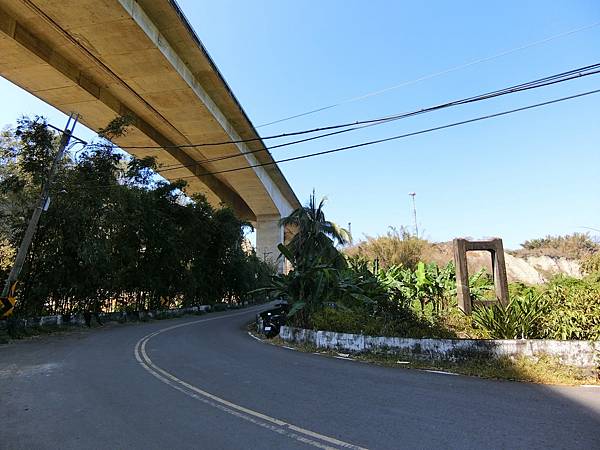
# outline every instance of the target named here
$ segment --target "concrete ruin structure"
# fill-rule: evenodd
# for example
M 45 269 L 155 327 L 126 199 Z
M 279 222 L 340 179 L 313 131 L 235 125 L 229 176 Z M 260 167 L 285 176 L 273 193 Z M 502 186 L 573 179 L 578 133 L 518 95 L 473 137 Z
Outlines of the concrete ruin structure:
M 201 193 L 215 206 L 224 203 L 233 208 L 237 216 L 252 223 L 257 231 L 257 255 L 274 262 L 279 254 L 277 248 L 290 234 L 279 225 L 279 219 L 288 215 L 301 204 L 268 151 L 252 124 L 176 3 L 170 0 L 0 0 L 0 75 L 65 113 L 77 112 L 82 123 L 94 130 L 104 127 L 117 116 L 133 117 L 133 125 L 127 135 L 114 139 L 117 145 L 139 158 L 155 156 L 159 165 L 170 169 L 160 174 L 169 180 L 186 179 L 188 194 Z M 191 143 L 224 143 L 225 144 L 195 147 Z M 283 271 L 283 260 L 277 264 Z M 157 145 L 158 149 L 142 148 Z
M 496 300 L 505 306 L 508 302 L 508 285 L 504 254 L 502 239 L 498 238 L 494 238 L 485 240 L 470 240 L 462 238 L 455 238 L 453 242 L 454 259 L 456 270 L 456 284 L 458 303 L 459 308 L 466 314 L 471 314 L 473 307 L 469 286 L 469 277 L 467 261 L 467 251 L 485 251 L 490 252 L 492 264 L 492 273 L 495 289 Z M 481 302 L 485 304 L 495 302 Z

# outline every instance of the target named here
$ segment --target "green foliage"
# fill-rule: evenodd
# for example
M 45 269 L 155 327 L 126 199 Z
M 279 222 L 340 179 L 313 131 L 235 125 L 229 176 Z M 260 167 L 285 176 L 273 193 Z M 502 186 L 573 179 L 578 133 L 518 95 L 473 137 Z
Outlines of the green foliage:
M 341 292 L 348 288 L 343 283 L 343 273 L 347 268 L 346 260 L 336 247 L 336 243 L 344 244 L 350 241 L 349 233 L 326 219 L 323 211 L 324 199 L 317 204 L 314 191 L 306 205 L 295 210 L 289 216 L 281 220 L 281 225 L 293 229 L 295 234 L 287 245 L 280 244 L 279 249 L 282 256 L 292 263 L 293 269 L 288 274 L 275 276 L 268 290 L 273 297 L 285 299 L 292 304 L 289 314 L 299 326 L 309 326 L 311 315 L 328 304 L 337 302 Z
M 286 247 L 287 251 L 286 257 L 297 269 L 302 270 L 304 266 L 313 266 L 317 263 L 330 265 L 337 268 L 345 268 L 345 260 L 337 249 L 336 244 L 346 245 L 352 239 L 347 231 L 330 221 L 326 220 L 323 209 L 326 199 L 324 198 L 317 204 L 314 190 L 306 206 L 298 208 L 289 215 L 281 220 L 281 225 L 290 228 L 294 231 L 294 235 Z
M 540 328 L 542 332 L 539 337 L 563 340 L 567 339 L 600 340 L 600 284 L 597 279 L 592 277 L 581 280 L 565 277 L 556 277 L 542 291 L 547 303 L 547 310 L 541 319 Z
M 600 340 L 600 283 L 593 276 L 582 280 L 561 276 L 554 279 L 546 285 L 537 287 L 529 287 L 522 285 L 511 286 L 511 300 L 505 308 L 500 305 L 474 308 L 473 321 L 490 338 L 530 338 L 568 340 Z
M 413 291 L 423 298 L 436 300 L 444 295 L 441 286 L 445 285 L 450 270 L 440 272 L 435 265 L 419 265 L 416 271 L 393 266 L 377 275 L 371 271 L 367 262 L 358 258 L 344 259 L 335 246 L 335 241 L 341 242 L 339 228 L 325 220 L 321 203 L 317 206 L 313 195 L 307 206 L 296 211 L 281 223 L 294 226 L 298 233 L 288 246 L 280 245 L 280 252 L 293 264 L 293 270 L 286 274 L 275 277 L 268 289 L 273 296 L 287 300 L 291 305 L 289 319 L 292 324 L 304 327 L 316 327 L 325 326 L 342 331 L 359 331 L 372 334 L 391 335 L 448 336 L 454 334 L 436 326 L 434 321 L 411 309 Z
M 18 120 L 16 129 L 5 129 L 0 134 L 0 258 L 2 262 L 0 273 L 4 280 L 15 256 L 17 246 L 23 232 L 25 222 L 31 214 L 34 205 L 37 200 L 50 164 L 54 156 L 56 139 L 53 135 L 45 126 L 43 119 L 39 118 L 32 120 L 22 118 Z
M 38 117 L 33 120 L 25 118 L 21 118 L 18 122 L 14 135 L 17 140 L 18 147 L 11 149 L 15 157 L 18 155 L 21 174 L 28 176 L 30 182 L 35 186 L 41 186 L 46 178 L 48 171 L 56 152 L 56 144 L 58 140 L 52 132 L 48 129 L 45 122 L 42 118 Z
M 312 324 L 315 329 L 347 333 L 361 333 L 370 326 L 365 320 L 364 315 L 350 309 L 330 308 L 326 308 L 316 313 L 312 316 Z
M 109 141 L 115 138 L 123 136 L 127 133 L 127 128 L 135 123 L 135 119 L 133 115 L 129 114 L 122 115 L 124 116 L 119 116 L 114 119 L 105 127 L 98 130 L 98 136 Z
M 573 339 L 600 339 L 600 275 L 593 269 L 594 275 L 583 280 L 561 277 L 542 287 L 533 287 L 517 284 L 510 285 L 510 301 L 506 306 L 496 303 L 490 306 L 475 306 L 472 317 L 463 315 L 456 306 L 456 278 L 454 265 L 450 263 L 443 267 L 433 263 L 427 264 L 419 260 L 425 242 L 411 236 L 406 232 L 393 231 L 383 238 L 372 239 L 346 252 L 349 257 L 344 259 L 334 243 L 346 241 L 339 228 L 325 219 L 322 202 L 317 205 L 313 194 L 307 206 L 296 211 L 281 222 L 299 232 L 288 246 L 280 245 L 281 254 L 293 264 L 293 270 L 287 274 L 274 277 L 268 290 L 275 296 L 290 301 L 289 322 L 297 326 L 371 335 L 425 337 L 478 337 L 509 339 L 532 338 Z M 576 234 L 571 236 L 530 241 L 524 244 L 531 251 L 551 247 L 564 254 L 582 254 L 592 250 L 595 245 L 587 235 Z M 484 268 L 468 278 L 473 303 L 494 299 L 493 278 Z M 370 269 L 373 259 L 379 259 L 382 267 L 376 274 Z
M 583 273 L 587 274 L 600 273 L 600 251 L 590 255 L 585 258 L 581 261 L 581 269 Z
M 281 223 L 292 226 L 299 232 L 289 245 L 279 245 L 280 253 L 292 263 L 293 269 L 288 274 L 275 276 L 268 290 L 273 296 L 287 300 L 291 305 L 289 320 L 294 325 L 309 328 L 320 328 L 337 331 L 364 333 L 374 335 L 391 335 L 427 337 L 456 337 L 455 333 L 444 326 L 443 312 L 450 317 L 449 306 L 456 292 L 455 271 L 453 263 L 441 268 L 434 263 L 428 264 L 417 262 L 411 267 L 396 265 L 385 266 L 377 273 L 373 273 L 368 262 L 359 257 L 343 258 L 335 246 L 335 241 L 341 242 L 336 226 L 325 220 L 321 203 L 317 206 L 313 195 L 307 206 L 296 211 Z M 471 278 L 474 295 L 483 295 L 489 288 L 490 280 L 481 272 Z M 403 241 L 413 241 L 409 235 L 403 237 Z
M 338 269 L 329 266 L 318 259 L 314 259 L 310 265 L 306 264 L 296 268 L 287 274 L 281 274 L 274 277 L 268 290 L 272 297 L 286 300 L 292 305 L 288 315 L 294 318 L 295 323 L 300 326 L 310 326 L 310 316 L 315 312 L 321 309 L 327 304 L 336 300 L 335 294 L 339 289 L 339 279 L 340 275 Z M 283 252 L 286 252 L 285 246 L 281 246 Z
M 438 326 L 437 322 L 412 310 L 410 297 L 406 297 L 403 291 L 394 289 L 394 284 L 389 281 L 391 277 L 388 272 L 385 282 L 380 275 L 376 275 L 371 272 L 366 262 L 354 259 L 349 261 L 349 267 L 339 273 L 337 288 L 334 292 L 335 302 L 330 302 L 311 315 L 311 324 L 313 328 L 345 332 L 361 333 L 369 335 L 431 337 L 453 337 L 453 333 Z M 326 326 L 333 328 L 320 328 Z
M 315 329 L 339 332 L 361 334 L 372 336 L 402 336 L 420 338 L 455 338 L 456 334 L 440 325 L 419 316 L 409 309 L 399 309 L 396 314 L 388 318 L 375 315 L 369 315 L 360 310 L 336 308 L 327 307 L 312 316 L 312 324 Z
M 543 297 L 531 292 L 525 295 L 512 297 L 506 306 L 496 303 L 490 306 L 476 306 L 472 313 L 472 317 L 474 324 L 488 333 L 490 337 L 498 339 L 521 339 L 534 338 L 540 335 L 539 323 L 542 316 L 546 310 L 546 303 Z
M 487 272 L 484 267 L 477 272 L 469 277 L 469 286 L 471 301 L 475 303 L 483 300 L 488 299 L 494 288 L 492 276 Z M 456 290 L 454 289 L 453 295 L 456 295 Z
M 294 270 L 287 275 L 276 278 L 271 290 L 292 303 L 291 315 L 293 325 L 337 331 L 392 336 L 435 337 L 478 337 L 508 339 L 533 338 L 568 339 L 600 339 L 600 276 L 597 272 L 583 280 L 559 276 L 545 286 L 533 287 L 515 283 L 510 286 L 510 301 L 506 306 L 496 303 L 490 306 L 475 306 L 472 317 L 460 313 L 455 302 L 456 292 L 455 268 L 452 262 L 443 267 L 418 261 L 412 266 L 386 265 L 376 274 L 372 273 L 367 262 L 357 257 L 350 258 L 344 263 L 340 263 L 333 240 L 307 237 L 303 245 L 307 252 L 298 251 L 282 246 L 280 251 L 294 264 Z M 468 278 L 473 303 L 494 298 L 492 276 L 483 269 Z M 579 249 L 586 239 L 577 236 L 566 240 L 578 242 Z M 538 248 L 546 243 L 532 243 L 531 248 Z
M 166 183 L 154 177 L 155 162 L 152 158 L 130 159 L 115 151 L 109 141 L 100 140 L 78 156 L 65 158 L 51 192 L 51 202 L 48 211 L 43 214 L 21 278 L 17 313 L 23 315 L 66 313 L 84 309 L 138 310 L 253 300 L 249 292 L 267 284 L 272 270 L 255 256 L 242 251 L 244 231 L 249 225 L 237 219 L 229 208 L 215 209 L 201 195 L 190 199 L 183 195 L 184 183 Z M 38 195 L 51 157 L 55 151 L 56 138 L 48 131 L 41 119 L 31 121 L 22 118 L 16 131 L 5 131 L 0 140 L 0 250 L 1 270 L 9 266 L 4 260 L 12 260 Z M 118 136 L 129 121 L 122 120 L 110 124 L 104 131 L 106 136 Z
M 4 272 L 7 276 L 16 255 L 16 248 L 10 244 L 7 238 L 2 238 L 0 241 L 0 274 L 4 274 Z
M 448 311 L 450 305 L 456 294 L 456 279 L 454 263 L 450 262 L 443 268 L 434 263 L 426 264 L 420 261 L 414 270 L 398 266 L 394 266 L 380 270 L 379 275 L 380 280 L 394 297 L 408 299 L 409 304 L 416 301 L 420 308 L 421 313 L 425 314 L 428 309 L 427 305 L 431 305 L 431 311 L 435 314 L 439 314 L 443 311 Z M 484 299 L 492 289 L 493 285 L 491 278 L 484 268 L 469 278 L 472 300 L 475 301 Z

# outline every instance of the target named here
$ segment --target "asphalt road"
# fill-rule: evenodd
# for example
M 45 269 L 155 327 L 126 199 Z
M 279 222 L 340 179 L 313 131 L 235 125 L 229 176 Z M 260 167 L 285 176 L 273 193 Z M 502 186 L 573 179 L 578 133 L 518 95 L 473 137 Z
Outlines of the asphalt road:
M 50 336 L 0 346 L 0 449 L 251 449 L 346 448 L 400 449 L 409 448 L 464 448 L 538 449 L 558 448 L 600 449 L 600 389 L 544 386 L 523 383 L 494 381 L 405 369 L 387 368 L 293 351 L 257 342 L 246 333 L 245 326 L 257 310 L 247 310 L 142 324 L 112 325 L 97 330 Z

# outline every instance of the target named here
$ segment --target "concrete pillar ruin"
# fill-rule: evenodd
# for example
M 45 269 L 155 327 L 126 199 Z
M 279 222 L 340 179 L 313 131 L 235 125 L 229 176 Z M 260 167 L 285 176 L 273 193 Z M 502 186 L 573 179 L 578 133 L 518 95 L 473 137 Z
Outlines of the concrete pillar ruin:
M 461 238 L 453 239 L 454 258 L 456 269 L 456 283 L 458 303 L 459 308 L 466 314 L 471 314 L 473 306 L 470 294 L 469 283 L 469 277 L 466 252 L 470 251 L 487 251 L 491 253 L 492 261 L 492 272 L 496 296 L 496 300 L 505 306 L 508 302 L 508 286 L 502 239 L 498 238 L 477 241 Z

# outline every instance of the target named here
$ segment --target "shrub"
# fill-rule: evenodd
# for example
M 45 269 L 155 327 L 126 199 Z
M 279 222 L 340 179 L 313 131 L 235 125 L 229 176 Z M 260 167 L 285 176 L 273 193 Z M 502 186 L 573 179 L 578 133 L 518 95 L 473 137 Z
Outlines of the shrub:
M 312 324 L 314 329 L 374 336 L 393 336 L 423 338 L 453 338 L 457 335 L 436 321 L 432 321 L 418 315 L 409 308 L 396 307 L 393 314 L 370 314 L 365 310 L 356 310 L 328 307 L 312 315 Z M 390 312 L 389 308 L 386 312 Z
M 539 337 L 564 340 L 571 339 L 594 340 L 600 339 L 600 284 L 595 278 L 588 278 L 581 280 L 565 277 L 557 277 L 548 284 L 544 294 L 548 305 L 546 314 L 542 317 L 541 326 L 543 334 Z
M 600 340 L 600 283 L 597 277 L 587 277 L 581 280 L 570 277 L 560 276 L 550 281 L 547 285 L 540 287 L 527 287 L 523 285 L 511 285 L 511 299 L 506 307 L 498 304 L 486 307 L 475 307 L 472 317 L 474 324 L 488 337 L 501 339 L 532 338 L 566 340 Z
M 554 257 L 562 257 L 570 259 L 579 259 L 584 258 L 600 250 L 600 245 L 592 240 L 588 233 L 574 233 L 570 235 L 560 236 L 547 236 L 543 238 L 528 240 L 521 244 L 523 250 L 518 250 L 514 253 L 520 256 L 535 256 L 542 255 Z
M 472 318 L 460 313 L 455 302 L 456 290 L 455 268 L 451 262 L 442 268 L 434 263 L 426 264 L 419 259 L 428 242 L 412 236 L 405 230 L 391 230 L 385 237 L 371 238 L 347 251 L 348 258 L 343 258 L 334 244 L 339 228 L 324 218 L 321 201 L 317 209 L 313 196 L 308 205 L 295 211 L 284 223 L 291 221 L 299 228 L 299 235 L 291 244 L 278 246 L 281 252 L 295 268 L 287 274 L 274 277 L 270 286 L 265 289 L 275 296 L 289 301 L 291 305 L 287 321 L 294 326 L 369 335 L 444 338 L 460 336 L 506 338 L 600 339 L 600 272 L 582 281 L 560 276 L 544 288 L 513 284 L 510 289 L 510 302 L 506 305 L 476 306 Z M 576 234 L 569 236 L 544 238 L 522 244 L 528 252 L 553 248 L 562 256 L 590 254 L 598 247 L 586 234 Z M 468 279 L 472 300 L 483 300 L 492 296 L 492 278 L 483 268 Z M 371 261 L 378 259 L 382 270 L 370 270 Z
M 345 251 L 347 255 L 370 261 L 378 260 L 381 267 L 386 268 L 396 265 L 414 269 L 421 260 L 424 249 L 429 245 L 427 241 L 414 236 L 403 227 L 399 229 L 391 227 L 385 236 L 372 237 L 368 236 L 366 240 L 350 248 Z
M 506 306 L 499 303 L 489 306 L 479 306 L 475 307 L 472 314 L 472 318 L 475 325 L 486 332 L 491 338 L 500 339 L 517 339 L 536 338 L 541 336 L 540 320 L 547 308 L 545 301 L 543 297 L 532 292 L 527 293 L 529 294 L 512 297 Z
M 597 252 L 588 256 L 582 260 L 581 265 L 581 269 L 583 273 L 588 274 L 596 273 L 600 273 L 600 252 Z
M 366 325 L 365 317 L 353 310 L 328 307 L 312 315 L 312 324 L 314 329 L 331 331 L 335 332 L 352 333 L 362 333 Z

